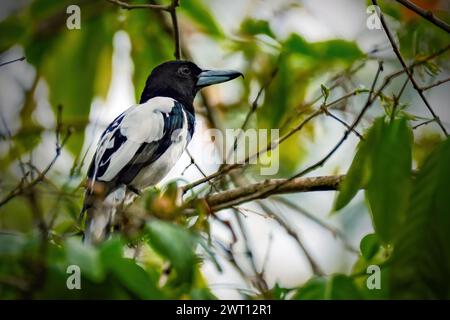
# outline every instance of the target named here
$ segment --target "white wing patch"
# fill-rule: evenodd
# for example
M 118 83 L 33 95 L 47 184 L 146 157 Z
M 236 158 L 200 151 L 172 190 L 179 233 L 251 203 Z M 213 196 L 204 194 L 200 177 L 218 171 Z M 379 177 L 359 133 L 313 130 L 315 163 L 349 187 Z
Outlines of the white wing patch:
M 101 140 L 97 149 L 95 159 L 95 168 L 92 180 L 110 181 L 114 179 L 119 172 L 129 163 L 139 148 L 144 143 L 150 143 L 161 139 L 164 134 L 164 118 L 172 109 L 175 104 L 175 100 L 167 97 L 155 97 L 142 104 L 133 106 L 128 109 L 124 112 L 124 116 L 119 126 L 104 135 Z M 120 134 L 124 136 L 126 140 L 119 148 L 112 153 L 109 159 L 109 165 L 106 171 L 102 175 L 97 177 L 98 167 L 108 162 L 108 159 L 102 159 L 106 150 L 114 147 L 115 132 L 120 129 Z
M 116 176 L 129 162 L 133 157 L 136 152 L 139 148 L 141 144 L 133 141 L 128 140 L 115 152 L 111 156 L 111 158 L 107 169 L 102 176 L 97 178 L 103 181 L 109 181 L 113 180 Z
M 164 113 L 169 114 L 175 103 L 174 99 L 166 97 L 155 97 L 144 103 L 137 106 L 125 115 L 120 127 L 121 133 L 123 135 L 129 140 L 141 143 L 149 143 L 162 139 L 164 132 Z

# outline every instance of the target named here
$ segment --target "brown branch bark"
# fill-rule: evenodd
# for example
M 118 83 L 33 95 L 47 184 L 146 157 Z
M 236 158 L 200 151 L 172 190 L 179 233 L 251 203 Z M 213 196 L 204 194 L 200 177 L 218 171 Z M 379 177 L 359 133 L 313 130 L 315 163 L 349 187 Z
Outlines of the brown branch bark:
M 212 210 L 216 211 L 234 206 L 239 204 L 258 199 L 263 199 L 273 195 L 280 194 L 319 191 L 333 191 L 337 190 L 345 175 L 336 175 L 334 176 L 323 176 L 293 179 L 287 182 L 288 179 L 272 179 L 233 189 L 213 194 L 206 198 L 207 201 Z M 283 185 L 271 193 L 262 194 L 261 196 L 258 196 L 258 191 L 279 185 Z

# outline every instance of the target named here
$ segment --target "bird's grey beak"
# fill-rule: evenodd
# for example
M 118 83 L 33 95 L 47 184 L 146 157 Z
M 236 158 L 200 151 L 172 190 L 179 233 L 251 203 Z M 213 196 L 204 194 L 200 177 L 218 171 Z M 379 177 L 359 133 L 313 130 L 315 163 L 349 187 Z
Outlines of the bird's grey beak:
M 196 85 L 199 89 L 207 86 L 224 82 L 234 79 L 240 76 L 244 77 L 243 76 L 243 74 L 237 71 L 229 70 L 203 70 L 200 74 Z

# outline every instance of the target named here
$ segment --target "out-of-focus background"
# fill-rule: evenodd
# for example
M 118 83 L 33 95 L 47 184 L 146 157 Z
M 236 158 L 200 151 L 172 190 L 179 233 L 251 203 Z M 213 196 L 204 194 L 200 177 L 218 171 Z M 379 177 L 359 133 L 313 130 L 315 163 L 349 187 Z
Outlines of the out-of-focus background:
M 114 1 L 15 1 L 3 0 L 0 6 L 0 64 L 25 56 L 25 60 L 0 66 L 1 142 L 0 146 L 1 196 L 6 199 L 23 178 L 23 164 L 31 163 L 30 181 L 44 171 L 55 156 L 55 147 L 70 126 L 74 130 L 61 152 L 37 186 L 38 205 L 22 192 L 0 206 L 0 230 L 12 241 L 9 232 L 31 234 L 36 231 L 36 205 L 51 227 L 49 241 L 57 244 L 78 231 L 74 226 L 82 201 L 82 182 L 100 134 L 113 119 L 137 101 L 146 79 L 153 67 L 174 57 L 172 22 L 167 12 L 149 9 L 124 10 Z M 187 152 L 159 186 L 164 189 L 173 180 L 181 185 L 195 181 L 207 175 L 217 172 L 219 159 L 204 151 L 210 143 L 210 129 L 240 128 L 261 88 L 256 110 L 248 122 L 247 128 L 277 128 L 282 135 L 303 121 L 323 104 L 347 96 L 333 106 L 332 112 L 341 122 L 324 114 L 317 117 L 279 146 L 279 172 L 272 177 L 262 176 L 250 167 L 244 174 L 244 184 L 272 178 L 288 178 L 326 155 L 340 139 L 347 128 L 340 122 L 352 123 L 363 107 L 381 59 L 384 63 L 380 79 L 402 69 L 382 28 L 377 25 L 370 2 L 358 0 L 306 0 L 302 1 L 236 0 L 181 0 L 177 9 L 182 57 L 209 69 L 233 69 L 242 71 L 246 78 L 205 89 L 195 102 L 197 114 L 196 132 L 188 150 L 197 165 L 193 165 Z M 208 237 L 214 260 L 203 246 L 196 251 L 203 256 L 201 287 L 206 286 L 216 297 L 236 299 L 260 295 L 262 286 L 280 298 L 292 288 L 299 288 L 315 276 L 353 273 L 361 257 L 360 242 L 363 237 L 375 231 L 364 192 L 360 191 L 342 210 L 335 211 L 336 191 L 284 194 L 281 200 L 268 199 L 239 205 L 239 222 L 233 209 L 218 211 L 217 219 L 209 218 L 208 229 L 198 231 Z M 408 64 L 444 48 L 449 42 L 449 34 L 394 1 L 381 1 L 381 7 L 395 40 Z M 362 134 L 392 106 L 391 96 L 403 91 L 398 105 L 413 127 L 433 118 L 409 81 L 401 90 L 408 76 L 404 74 L 394 78 L 355 129 Z M 343 174 L 350 168 L 360 137 L 351 133 L 346 140 L 326 163 L 307 175 L 312 176 Z M 414 129 L 413 168 L 419 167 L 430 152 L 444 137 L 438 123 L 431 122 Z M 448 53 L 417 68 L 413 73 L 422 87 L 449 78 Z M 446 129 L 450 130 L 449 90 L 450 81 L 423 92 Z M 448 16 L 449 2 L 435 0 L 414 2 L 445 20 Z M 71 4 L 80 7 L 80 28 L 69 29 L 67 20 L 75 11 L 65 11 Z M 8 279 L 9 273 L 22 276 L 1 265 L 2 279 Z M 6 287 L 0 281 L 0 293 L 14 297 Z M 237 232 L 237 240 L 224 221 L 228 221 Z M 223 248 L 232 248 L 234 261 L 230 262 L 230 257 Z M 272 217 L 272 212 L 285 221 L 285 226 Z M 195 189 L 201 194 L 208 183 Z M 136 0 L 128 3 L 150 3 Z M 5 239 L 0 247 L 7 247 Z M 183 241 L 175 237 L 170 241 Z

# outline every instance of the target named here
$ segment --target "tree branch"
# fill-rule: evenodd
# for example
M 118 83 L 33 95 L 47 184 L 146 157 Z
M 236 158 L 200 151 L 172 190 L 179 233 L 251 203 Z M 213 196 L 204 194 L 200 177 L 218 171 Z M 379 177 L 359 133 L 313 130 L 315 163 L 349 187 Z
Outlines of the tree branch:
M 379 66 L 371 86 L 367 100 L 364 106 L 359 114 L 353 122 L 351 126 L 345 131 L 342 137 L 334 147 L 320 160 L 301 171 L 285 181 L 273 186 L 269 186 L 267 189 L 263 189 L 250 197 L 263 197 L 281 188 L 286 184 L 295 179 L 305 175 L 314 170 L 324 165 L 328 160 L 340 147 L 346 140 L 351 132 L 355 129 L 358 124 L 363 117 L 365 113 L 385 87 L 384 85 L 378 90 L 374 96 L 372 96 L 376 84 L 380 74 L 383 70 L 383 64 L 380 60 Z
M 219 177 L 243 166 L 239 164 L 233 164 L 225 166 L 220 170 L 206 177 L 197 180 L 193 182 L 182 187 L 183 193 L 195 187 L 211 180 Z M 429 61 L 441 55 L 450 50 L 450 45 L 448 45 L 425 57 L 418 59 L 409 65 L 408 69 L 412 70 L 416 67 L 420 66 Z M 376 96 L 378 96 L 383 89 L 395 78 L 405 73 L 405 69 L 401 69 L 396 71 L 385 77 L 379 91 Z M 339 98 L 342 99 L 346 96 Z M 319 96 L 316 100 L 320 99 Z M 435 119 L 432 120 L 435 121 Z
M 304 244 L 301 238 L 298 233 L 293 229 L 291 224 L 287 222 L 285 218 L 282 217 L 274 212 L 272 212 L 272 217 L 279 225 L 283 227 L 287 234 L 293 238 L 300 248 L 307 260 L 309 264 L 314 275 L 320 276 L 324 276 L 325 274 L 319 265 L 315 260 L 309 251 Z M 269 207 L 265 205 L 262 201 L 258 201 L 258 204 L 264 211 L 269 212 L 271 211 Z
M 130 4 L 126 2 L 118 0 L 106 0 L 109 2 L 115 4 L 119 6 L 123 9 L 129 10 L 136 9 L 152 9 L 165 11 L 170 12 L 170 9 L 172 5 L 167 5 L 147 4 Z
M 448 33 L 450 33 L 450 26 L 443 21 L 438 18 L 430 11 L 425 10 L 413 3 L 407 0 L 395 0 L 399 3 L 412 11 L 413 11 L 424 18 L 430 22 Z
M 174 56 L 176 60 L 180 60 L 181 59 L 180 38 L 180 33 L 178 25 L 178 21 L 176 11 L 176 9 L 179 5 L 179 0 L 172 0 L 169 10 L 172 22 L 174 43 L 175 47 Z
M 337 175 L 333 176 L 323 176 L 293 179 L 287 182 L 288 179 L 272 179 L 217 193 L 213 194 L 206 198 L 206 200 L 213 211 L 217 211 L 257 199 L 263 199 L 273 195 L 280 194 L 319 191 L 336 191 L 344 178 L 344 175 Z M 258 195 L 258 190 L 265 190 L 271 187 L 281 185 L 278 189 L 273 192 L 262 194 L 256 197 L 253 195 Z
M 69 128 L 66 135 L 59 146 L 58 144 L 56 148 L 56 153 L 50 163 L 46 166 L 42 172 L 30 182 L 26 184 L 26 176 L 22 177 L 22 178 L 18 185 L 0 201 L 0 207 L 4 205 L 17 196 L 18 196 L 37 185 L 40 182 L 44 180 L 47 174 L 53 166 L 57 159 L 59 158 L 61 149 L 62 149 L 73 132 L 72 128 Z
M 432 115 L 436 122 L 442 130 L 447 137 L 448 135 L 447 131 L 441 121 L 432 108 L 428 101 L 425 97 L 422 90 L 413 77 L 411 72 L 403 58 L 397 46 L 389 28 L 388 27 L 383 14 L 380 9 L 379 14 L 381 23 L 390 42 L 394 52 L 401 64 L 404 70 L 408 76 L 411 82 L 429 111 Z M 372 0 L 373 5 L 378 6 L 377 0 Z
M 0 67 L 13 63 L 18 61 L 22 61 L 26 59 L 25 58 L 24 56 L 20 58 L 19 58 L 9 61 L 0 63 Z
M 425 91 L 438 86 L 447 82 L 450 81 L 450 78 L 446 78 L 446 79 L 441 80 L 431 84 L 427 86 L 424 86 L 420 89 L 423 91 Z

